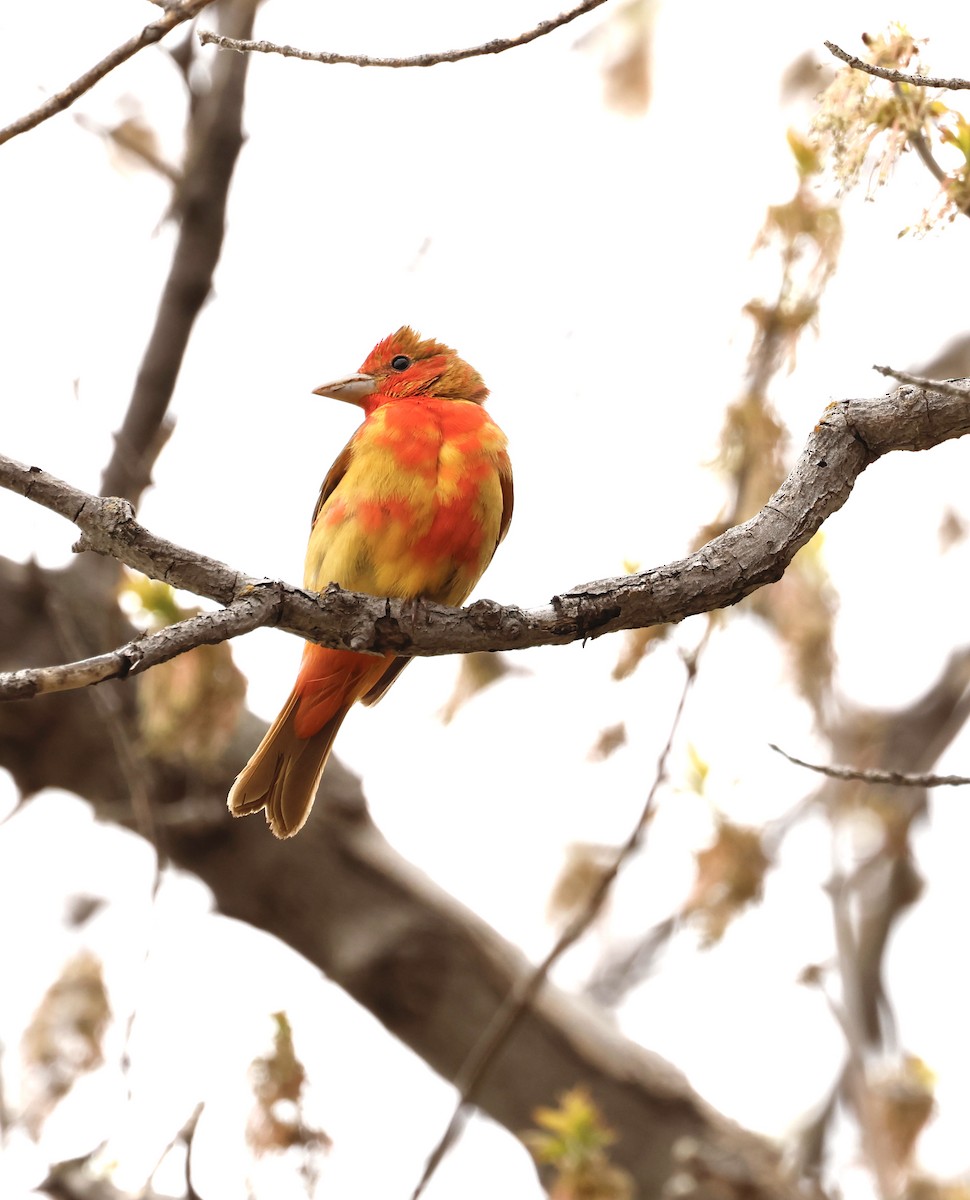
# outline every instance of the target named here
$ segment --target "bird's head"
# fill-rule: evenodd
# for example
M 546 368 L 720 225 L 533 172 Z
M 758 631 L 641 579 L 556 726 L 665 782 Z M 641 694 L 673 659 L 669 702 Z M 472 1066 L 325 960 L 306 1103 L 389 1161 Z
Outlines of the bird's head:
M 449 347 L 430 339 L 424 339 L 408 326 L 404 326 L 377 344 L 361 366 L 359 373 L 316 388 L 313 394 L 340 399 L 357 405 L 369 412 L 386 402 L 397 399 L 422 397 L 468 401 L 481 404 L 489 394 L 480 375 Z

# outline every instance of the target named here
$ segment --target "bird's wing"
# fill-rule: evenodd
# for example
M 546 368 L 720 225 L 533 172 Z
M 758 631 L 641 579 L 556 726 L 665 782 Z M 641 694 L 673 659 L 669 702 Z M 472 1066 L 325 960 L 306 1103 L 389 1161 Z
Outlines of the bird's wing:
M 332 465 L 323 482 L 320 491 L 311 520 L 311 530 L 315 523 L 322 507 L 341 481 L 349 468 L 352 456 L 352 442 L 348 442 Z
M 510 468 L 507 473 L 500 475 L 500 480 L 503 502 L 503 510 L 496 547 L 502 542 L 508 530 L 512 517 L 514 502 L 513 480 Z

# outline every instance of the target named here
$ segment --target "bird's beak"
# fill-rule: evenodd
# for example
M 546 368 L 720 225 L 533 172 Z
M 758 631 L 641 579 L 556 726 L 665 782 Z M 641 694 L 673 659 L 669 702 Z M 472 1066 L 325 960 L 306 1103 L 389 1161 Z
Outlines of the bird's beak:
M 373 376 L 366 374 L 355 374 L 326 384 L 314 389 L 313 394 L 337 399 L 359 405 L 363 399 L 372 394 L 377 389 L 377 381 Z

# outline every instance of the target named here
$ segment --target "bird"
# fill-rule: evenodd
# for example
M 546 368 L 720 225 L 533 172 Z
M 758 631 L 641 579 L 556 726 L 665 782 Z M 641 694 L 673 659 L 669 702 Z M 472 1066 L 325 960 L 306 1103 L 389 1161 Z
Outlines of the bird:
M 482 406 L 489 393 L 479 373 L 447 346 L 404 326 L 376 344 L 357 373 L 316 388 L 313 394 L 348 402 L 361 408 L 365 418 L 326 474 L 313 514 L 305 562 L 304 587 L 319 592 L 334 584 L 346 590 L 413 601 L 458 606 L 469 596 L 509 529 L 513 506 L 513 483 L 506 436 Z M 233 817 L 264 811 L 272 833 L 282 839 L 295 835 L 307 820 L 340 725 L 357 700 L 368 706 L 380 699 L 410 660 L 407 656 L 365 654 L 306 642 L 296 683 L 279 714 L 229 791 L 228 805 Z

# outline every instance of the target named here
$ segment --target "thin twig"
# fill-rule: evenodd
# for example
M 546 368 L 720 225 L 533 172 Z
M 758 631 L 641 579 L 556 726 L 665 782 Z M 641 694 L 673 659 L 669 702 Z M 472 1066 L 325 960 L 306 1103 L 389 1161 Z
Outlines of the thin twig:
M 67 108 L 105 76 L 146 47 L 157 43 L 176 27 L 196 15 L 213 0 L 185 0 L 182 4 L 168 8 L 164 16 L 143 28 L 140 32 L 118 47 L 61 91 L 50 97 L 39 107 L 0 130 L 0 144 L 33 128 Z
M 321 51 L 306 51 L 290 45 L 282 45 L 263 40 L 255 41 L 229 38 L 207 30 L 199 30 L 199 42 L 243 53 L 270 53 L 329 65 L 348 64 L 364 67 L 402 68 L 434 66 L 443 63 L 451 63 L 482 56 L 499 54 L 511 49 L 531 43 L 602 5 L 607 0 L 584 0 L 580 4 L 552 19 L 546 20 L 514 38 L 497 38 L 485 43 L 464 49 L 421 54 L 408 57 L 386 58 Z
M 965 382 L 935 380 L 897 370 L 888 366 L 873 365 L 873 369 L 884 376 L 897 379 L 904 384 L 939 393 L 959 399 L 970 400 L 970 391 Z
M 947 174 L 934 157 L 921 126 L 917 126 L 907 131 L 907 139 L 923 163 L 936 180 L 942 185 L 948 177 Z M 902 98 L 902 87 L 897 83 L 894 87 L 894 92 Z
M 858 781 L 875 785 L 889 785 L 919 788 L 927 788 L 947 786 L 970 786 L 970 777 L 954 775 L 915 774 L 879 769 L 859 769 L 835 765 L 814 764 L 793 756 L 775 744 L 769 742 L 769 747 L 792 763 L 834 779 L 846 781 Z
M 152 801 L 147 782 L 149 776 L 138 739 L 134 739 L 122 715 L 119 694 L 108 689 L 98 689 L 89 693 L 93 711 L 101 720 L 108 734 L 128 794 L 127 798 L 135 829 L 152 848 L 154 857 L 150 904 L 154 912 L 159 896 L 164 868 L 168 863 L 164 838 L 155 819 Z M 79 654 L 83 647 L 83 640 L 73 613 L 62 597 L 51 594 L 47 600 L 47 608 L 54 618 L 55 634 L 69 654 Z M 130 1079 L 130 1049 L 137 1010 L 136 1004 L 129 1010 L 120 1057 L 122 1073 L 128 1084 L 128 1101 L 132 1099 Z M 144 976 L 152 951 L 152 921 L 149 925 L 140 970 Z
M 272 623 L 278 608 L 278 595 L 266 588 L 249 592 L 219 611 L 196 615 L 152 633 L 147 633 L 110 652 L 65 664 L 0 673 L 0 700 L 30 699 L 41 695 L 87 687 L 113 679 L 125 679 L 172 659 L 190 648 L 205 644 L 216 644 Z
M 684 657 L 686 675 L 667 738 L 658 758 L 654 778 L 635 826 L 610 865 L 601 875 L 582 910 L 571 921 L 543 960 L 502 1003 L 453 1080 L 460 1096 L 447 1127 L 428 1158 L 423 1174 L 412 1195 L 412 1200 L 418 1200 L 451 1146 L 460 1134 L 467 1119 L 467 1109 L 483 1079 L 522 1017 L 546 981 L 552 968 L 586 931 L 600 913 L 617 876 L 632 856 L 640 849 L 645 831 L 654 814 L 657 793 L 667 777 L 667 763 L 688 696 L 697 674 L 697 661 L 710 635 L 711 627 L 709 623 L 700 643 L 692 653 Z
M 185 1173 L 185 1183 L 187 1188 L 192 1187 L 189 1179 L 191 1152 L 197 1126 L 205 1105 L 205 1101 L 198 1101 L 194 1107 L 191 1113 L 179 1130 L 173 1134 L 157 1156 L 153 1170 L 148 1178 L 152 1178 L 168 1154 L 180 1143 L 184 1144 L 186 1150 Z
M 941 186 L 941 190 L 946 194 L 946 185 L 950 177 L 933 155 L 923 130 L 922 121 L 906 132 L 908 141 L 926 168 Z M 905 101 L 903 85 L 899 83 L 895 83 L 893 88 L 895 95 Z M 966 216 L 970 216 L 970 208 L 964 206 L 960 211 Z
M 912 129 L 907 135 L 909 142 L 917 153 L 923 163 L 938 182 L 942 185 L 948 177 L 946 173 L 934 157 L 924 134 L 921 129 Z
M 947 78 L 928 76 L 905 72 L 894 68 L 879 67 L 850 54 L 832 42 L 825 40 L 824 45 L 831 53 L 851 67 L 876 77 L 895 83 L 906 83 L 918 87 L 932 88 L 948 90 L 970 90 L 970 80 L 959 78 Z
M 99 715 L 110 737 L 119 767 L 126 784 L 137 831 L 155 850 L 156 860 L 152 896 L 153 903 L 161 883 L 161 870 L 164 863 L 164 852 L 159 843 L 149 794 L 146 785 L 147 774 L 139 753 L 119 712 L 119 695 L 108 690 L 98 690 L 90 693 L 94 712 Z M 57 639 L 68 654 L 78 654 L 83 646 L 83 640 L 72 611 L 62 598 L 51 594 L 45 603 L 52 616 Z

